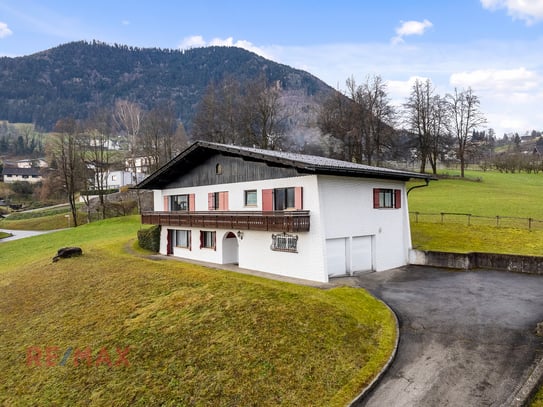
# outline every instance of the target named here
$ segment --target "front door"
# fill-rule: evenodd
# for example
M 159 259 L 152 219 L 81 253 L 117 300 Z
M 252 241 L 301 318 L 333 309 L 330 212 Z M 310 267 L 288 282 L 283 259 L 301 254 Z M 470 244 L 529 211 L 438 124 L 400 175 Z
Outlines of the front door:
M 173 251 L 175 235 L 175 230 L 169 229 L 167 231 L 167 255 L 172 255 L 174 254 Z

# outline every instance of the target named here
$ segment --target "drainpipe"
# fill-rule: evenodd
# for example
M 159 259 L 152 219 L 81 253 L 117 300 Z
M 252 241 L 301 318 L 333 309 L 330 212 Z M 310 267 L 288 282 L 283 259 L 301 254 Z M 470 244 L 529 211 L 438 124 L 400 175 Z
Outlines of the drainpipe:
M 416 185 L 408 189 L 407 193 L 407 197 L 411 191 L 412 190 L 418 188 L 428 187 L 430 179 L 429 178 L 425 178 L 425 184 L 423 185 Z

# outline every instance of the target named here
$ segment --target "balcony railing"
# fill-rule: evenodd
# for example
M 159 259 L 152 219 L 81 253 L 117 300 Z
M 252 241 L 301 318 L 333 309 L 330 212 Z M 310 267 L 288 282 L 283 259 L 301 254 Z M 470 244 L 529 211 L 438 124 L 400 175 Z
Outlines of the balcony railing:
M 310 216 L 309 211 L 240 211 L 236 212 L 228 211 L 186 212 L 172 211 L 174 212 L 142 212 L 142 224 L 152 224 L 156 225 L 190 227 L 217 229 L 227 229 L 265 231 L 282 232 L 306 232 L 310 230 Z

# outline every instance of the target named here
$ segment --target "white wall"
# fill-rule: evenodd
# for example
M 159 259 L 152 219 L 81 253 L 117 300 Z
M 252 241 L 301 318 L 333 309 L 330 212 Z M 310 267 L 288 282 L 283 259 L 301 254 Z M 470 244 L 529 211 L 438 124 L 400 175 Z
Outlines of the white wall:
M 342 177 L 319 176 L 319 192 L 325 232 L 324 239 L 341 238 L 348 238 L 348 245 L 354 237 L 371 236 L 373 240 L 373 265 L 375 270 L 379 271 L 397 267 L 407 264 L 408 260 L 408 251 L 411 245 L 408 226 L 409 222 L 404 182 Z M 402 207 L 398 209 L 373 209 L 373 192 L 373 188 L 394 189 L 402 189 Z
M 271 250 L 272 236 L 275 232 L 249 231 L 245 230 L 243 239 L 238 239 L 239 249 L 239 255 L 238 262 L 240 267 L 298 278 L 324 282 L 328 281 L 324 263 L 324 241 L 321 234 L 322 226 L 320 220 L 319 196 L 317 189 L 317 176 L 304 176 L 280 179 L 187 188 L 176 188 L 162 191 L 154 190 L 154 207 L 156 211 L 164 210 L 164 196 L 171 195 L 195 193 L 195 211 L 208 211 L 208 192 L 229 191 L 229 210 L 234 211 L 253 210 L 262 210 L 262 189 L 289 187 L 303 187 L 303 210 L 310 210 L 310 220 L 311 224 L 309 232 L 295 233 L 298 237 L 298 253 L 282 252 Z M 199 237 L 200 229 L 192 229 L 192 249 L 174 248 L 174 256 L 222 264 L 223 242 L 224 235 L 230 231 L 237 233 L 237 230 L 217 230 L 217 246 L 215 251 L 211 249 L 199 249 Z M 257 189 L 257 207 L 244 207 L 244 191 Z M 167 227 L 163 227 L 161 238 L 161 253 L 165 254 L 167 249 Z M 180 227 L 176 229 L 191 229 Z
M 297 177 L 251 182 L 159 190 L 154 190 L 154 208 L 158 211 L 164 210 L 164 195 L 195 194 L 195 211 L 208 211 L 208 192 L 229 191 L 229 211 L 262 210 L 262 189 L 303 186 L 303 209 L 310 211 L 310 232 L 298 233 L 298 253 L 271 251 L 272 232 L 243 231 L 243 239 L 237 238 L 239 249 L 239 267 L 293 277 L 324 282 L 328 282 L 326 239 L 345 238 L 348 253 L 355 252 L 360 237 L 368 237 L 364 241 L 371 242 L 371 265 L 376 272 L 408 264 L 408 255 L 411 244 L 407 203 L 404 182 L 343 177 L 309 175 Z M 180 228 L 192 230 L 192 250 L 174 247 L 174 256 L 221 264 L 232 259 L 223 259 L 224 236 L 229 232 L 237 234 L 237 230 L 217 230 L 216 249 L 199 249 L 200 229 Z M 402 204 L 400 209 L 373 209 L 373 188 L 398 189 L 402 190 Z M 257 189 L 257 207 L 244 207 L 244 191 Z M 161 253 L 165 254 L 167 249 L 167 227 L 163 227 L 161 239 Z M 356 262 L 352 260 L 352 267 L 356 267 Z

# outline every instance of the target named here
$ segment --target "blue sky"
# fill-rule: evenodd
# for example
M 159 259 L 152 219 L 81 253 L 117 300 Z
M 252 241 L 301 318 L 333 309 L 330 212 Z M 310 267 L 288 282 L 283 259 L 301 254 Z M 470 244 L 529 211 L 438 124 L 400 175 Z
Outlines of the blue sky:
M 409 93 L 415 78 L 430 78 L 441 95 L 471 86 L 481 100 L 481 109 L 487 117 L 488 125 L 501 137 L 505 132 L 543 130 L 543 0 L 403 0 L 359 1 L 341 0 L 322 2 L 298 0 L 260 2 L 254 1 L 114 0 L 73 1 L 55 0 L 0 0 L 0 55 L 13 57 L 35 53 L 70 41 L 93 40 L 143 47 L 182 48 L 212 45 L 235 45 L 251 50 L 265 57 L 312 73 L 335 88 L 344 89 L 346 79 L 352 76 L 360 83 L 369 75 L 380 75 L 387 82 L 389 94 L 394 104 L 401 105 Z

